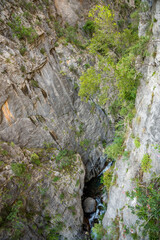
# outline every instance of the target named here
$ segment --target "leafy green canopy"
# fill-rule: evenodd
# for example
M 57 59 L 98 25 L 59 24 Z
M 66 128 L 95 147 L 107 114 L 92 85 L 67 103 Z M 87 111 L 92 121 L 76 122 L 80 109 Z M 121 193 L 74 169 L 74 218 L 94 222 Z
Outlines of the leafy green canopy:
M 126 192 L 126 195 L 132 199 L 132 201 L 135 197 L 137 199 L 137 203 L 135 207 L 131 206 L 127 206 L 131 209 L 132 213 L 137 215 L 139 219 L 139 220 L 136 221 L 136 227 L 138 227 L 140 231 L 141 230 L 142 230 L 142 234 L 145 238 L 148 234 L 149 236 L 149 240 L 158 240 L 160 235 L 159 223 L 160 217 L 160 211 L 159 207 L 160 199 L 160 190 L 159 192 L 160 184 L 160 176 L 156 176 L 155 173 L 151 181 L 148 185 L 144 183 L 138 181 L 137 184 L 136 188 L 131 192 Z
M 94 25 L 94 31 L 93 36 L 90 42 L 89 48 L 91 53 L 97 56 L 98 63 L 96 67 L 90 67 L 80 78 L 80 88 L 79 95 L 83 100 L 87 101 L 91 98 L 96 96 L 97 98 L 98 104 L 102 105 L 106 103 L 106 102 L 110 96 L 110 92 L 118 93 L 118 98 L 122 106 L 126 102 L 134 102 L 136 95 L 137 88 L 141 74 L 138 73 L 135 68 L 135 64 L 136 58 L 138 54 L 144 52 L 145 47 L 148 41 L 148 37 L 138 38 L 138 30 L 137 23 L 135 20 L 136 13 L 133 14 L 133 24 L 128 25 L 128 28 L 121 29 L 116 22 L 115 17 L 114 11 L 107 6 L 98 6 L 98 5 L 90 11 L 89 16 L 93 19 Z

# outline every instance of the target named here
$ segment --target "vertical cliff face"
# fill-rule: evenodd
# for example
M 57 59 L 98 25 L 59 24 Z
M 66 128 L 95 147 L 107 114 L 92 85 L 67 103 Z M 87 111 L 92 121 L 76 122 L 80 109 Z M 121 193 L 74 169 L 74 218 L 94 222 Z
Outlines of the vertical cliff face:
M 142 182 L 149 182 L 153 173 L 159 176 L 160 168 L 159 151 L 154 148 L 160 145 L 160 130 L 159 128 L 160 124 L 159 111 L 160 107 L 159 100 L 160 95 L 159 74 L 160 74 L 159 67 L 160 61 L 159 57 L 160 45 L 159 39 L 160 13 L 160 1 L 149 1 L 149 7 L 148 11 L 141 14 L 140 19 L 139 34 L 144 35 L 149 24 L 152 24 L 152 35 L 148 47 L 149 56 L 145 58 L 144 62 L 142 63 L 141 59 L 137 59 L 137 66 L 143 75 L 137 94 L 136 101 L 136 114 L 131 126 L 127 129 L 126 150 L 131 154 L 127 160 L 123 157 L 116 161 L 114 173 L 117 177 L 116 184 L 111 187 L 109 194 L 109 199 L 107 211 L 102 222 L 104 227 L 110 226 L 116 221 L 118 233 L 114 235 L 120 239 L 133 239 L 133 233 L 139 234 L 137 239 L 148 239 L 148 237 L 142 237 L 136 226 L 137 216 L 132 214 L 128 206 L 129 205 L 133 207 L 136 205 L 136 199 L 131 200 L 130 198 L 126 196 L 126 192 L 133 190 L 136 185 L 134 179 L 140 177 Z M 146 172 L 142 172 L 141 165 L 143 157 L 145 155 L 150 156 L 152 168 Z M 139 146 L 136 146 L 135 139 L 139 140 Z M 129 234 L 126 236 L 126 228 L 129 228 Z
M 12 0 L 8 1 L 2 0 L 0 4 L 0 111 L 0 210 L 0 239 L 63 239 L 85 239 L 82 229 L 83 219 L 83 212 L 81 204 L 81 197 L 83 193 L 84 177 L 88 180 L 97 174 L 103 168 L 105 161 L 103 154 L 104 145 L 112 139 L 113 131 L 108 117 L 104 111 L 94 103 L 83 103 L 78 96 L 79 84 L 78 80 L 80 75 L 90 65 L 94 65 L 95 61 L 88 53 L 84 46 L 86 42 L 83 36 L 83 32 L 76 27 L 79 19 L 79 28 L 83 23 L 83 16 L 94 1 L 69 1 L 65 0 L 61 1 L 43 0 L 32 1 L 24 0 Z
M 2 1 L 0 6 L 1 10 L 1 26 L 0 45 L 1 51 L 0 60 L 1 64 L 0 71 L 0 76 L 1 80 L 0 87 L 0 136 L 3 141 L 12 141 L 24 147 L 42 147 L 44 142 L 51 143 L 56 147 L 73 149 L 81 154 L 87 170 L 87 179 L 89 179 L 97 173 L 104 166 L 104 158 L 101 156 L 103 147 L 102 143 L 109 142 L 112 137 L 112 132 L 108 118 L 102 110 L 95 105 L 91 105 L 80 101 L 77 93 L 79 76 L 88 64 L 93 64 L 93 61 L 90 59 L 85 50 L 81 50 L 65 41 L 64 37 L 58 38 L 55 29 L 55 24 L 57 24 L 57 18 L 63 17 L 63 22 L 73 20 L 76 22 L 80 12 L 85 6 L 87 10 L 89 2 L 78 1 L 74 2 L 62 1 L 36 1 L 38 3 L 22 1 L 19 2 L 15 1 L 10 2 Z M 59 25 L 58 30 L 62 27 Z

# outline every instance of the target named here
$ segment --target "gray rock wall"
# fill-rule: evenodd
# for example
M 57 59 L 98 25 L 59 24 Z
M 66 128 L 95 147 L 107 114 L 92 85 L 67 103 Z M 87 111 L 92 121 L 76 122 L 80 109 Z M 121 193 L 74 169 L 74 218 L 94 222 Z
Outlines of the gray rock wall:
M 25 16 L 26 12 L 22 5 L 16 1 L 8 2 L 2 1 L 0 5 L 1 13 L 0 59 L 0 138 L 4 141 L 14 142 L 24 147 L 42 147 L 44 142 L 53 143 L 53 146 L 60 148 L 70 148 L 80 153 L 85 164 L 87 171 L 86 179 L 89 179 L 101 170 L 105 162 L 102 156 L 103 142 L 109 142 L 112 137 L 112 129 L 110 125 L 109 120 L 105 113 L 95 105 L 91 105 L 80 101 L 78 94 L 78 79 L 85 66 L 90 60 L 85 50 L 83 51 L 74 46 L 66 43 L 63 37 L 57 42 L 56 32 L 54 26 L 55 19 L 58 13 L 54 4 L 51 0 L 46 4 L 39 1 L 36 4 L 36 8 L 34 14 L 30 9 L 31 13 L 30 19 Z M 13 15 L 9 13 L 15 14 L 21 18 L 21 26 L 30 27 L 34 28 L 38 36 L 34 43 L 29 43 L 25 37 L 20 40 L 14 36 L 14 31 L 9 28 L 8 23 L 13 20 Z M 56 1 L 57 7 L 62 8 L 61 3 Z M 19 53 L 25 48 L 26 49 L 23 55 Z M 75 4 L 69 3 L 73 10 Z M 81 8 L 86 5 L 81 4 Z M 72 17 L 72 14 L 67 16 Z
M 150 181 L 152 173 L 160 174 L 160 156 L 158 150 L 154 149 L 156 145 L 160 145 L 160 131 L 159 127 L 160 121 L 159 115 L 160 103 L 159 101 L 160 97 L 160 88 L 159 81 L 160 77 L 159 64 L 160 64 L 159 59 L 160 44 L 159 40 L 160 26 L 160 1 L 155 1 L 150 5 L 152 7 L 149 12 L 141 15 L 140 31 L 140 35 L 144 35 L 144 32 L 148 23 L 148 16 L 150 15 L 153 24 L 152 31 L 152 36 L 148 48 L 150 54 L 142 64 L 140 60 L 137 60 L 137 66 L 143 75 L 137 94 L 136 103 L 136 114 L 131 127 L 128 128 L 128 135 L 126 141 L 126 148 L 125 150 L 130 152 L 130 156 L 128 160 L 122 158 L 116 161 L 114 173 L 118 176 L 115 185 L 111 187 L 109 194 L 108 208 L 103 220 L 103 224 L 104 228 L 112 225 L 112 221 L 117 220 L 117 225 L 119 229 L 118 234 L 118 240 L 127 239 L 128 240 L 133 239 L 132 234 L 126 235 L 124 225 L 128 227 L 129 231 L 135 227 L 137 218 L 136 215 L 131 214 L 131 210 L 126 205 L 135 206 L 136 202 L 134 198 L 133 202 L 126 196 L 126 192 L 134 189 L 135 183 L 133 180 L 140 172 L 141 161 L 145 153 L 148 154 L 152 160 L 152 167 L 149 172 L 143 172 L 143 181 L 146 182 Z M 140 142 L 140 147 L 136 148 L 134 141 L 137 136 Z M 149 239 L 139 236 L 141 235 L 138 231 L 139 239 Z

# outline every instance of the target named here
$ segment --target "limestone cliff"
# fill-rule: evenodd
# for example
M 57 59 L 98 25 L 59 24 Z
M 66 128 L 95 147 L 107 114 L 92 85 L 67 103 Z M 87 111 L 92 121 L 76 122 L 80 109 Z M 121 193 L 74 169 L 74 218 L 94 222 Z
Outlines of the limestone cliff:
M 70 33 L 71 29 L 68 25 L 67 42 L 63 34 L 64 20 L 69 22 L 72 21 L 76 22 L 81 10 L 86 9 L 91 5 L 85 1 L 51 1 L 1 1 L 0 6 L 1 13 L 0 58 L 0 76 L 1 80 L 0 85 L 0 136 L 3 141 L 12 141 L 17 144 L 24 147 L 43 147 L 44 142 L 53 143 L 53 146 L 60 148 L 70 148 L 80 153 L 87 169 L 86 178 L 89 179 L 97 173 L 104 166 L 104 158 L 102 154 L 103 147 L 102 143 L 111 141 L 112 133 L 108 118 L 104 112 L 97 106 L 88 104 L 80 101 L 77 93 L 78 85 L 77 81 L 81 73 L 89 64 L 93 64 L 93 60 L 88 55 L 86 51 L 78 48 L 74 45 L 69 43 L 75 36 L 76 32 Z M 74 39 L 76 43 L 79 41 Z
M 94 2 L 81 0 L 71 1 L 34 0 L 30 1 L 26 0 L 1 0 L 0 5 L 0 137 L 1 141 L 0 148 L 0 216 L 0 239 L 32 239 L 36 240 L 45 239 L 84 239 L 82 230 L 83 214 L 81 203 L 81 197 L 83 192 L 84 178 L 88 180 L 97 174 L 103 167 L 105 163 L 105 156 L 103 156 L 103 146 L 112 139 L 113 131 L 108 117 L 104 111 L 94 103 L 90 104 L 81 101 L 78 95 L 79 84 L 78 80 L 80 75 L 89 65 L 93 65 L 95 60 L 90 57 L 85 49 L 85 41 L 82 29 L 85 14 Z M 70 154 L 72 150 L 82 156 Z
M 103 220 L 103 226 L 106 228 L 116 222 L 117 228 L 117 232 L 113 237 L 113 239 L 126 239 L 128 240 L 133 239 L 133 233 L 139 234 L 136 239 L 148 239 L 148 237 L 142 237 L 141 234 L 136 227 L 136 223 L 137 217 L 131 213 L 131 210 L 127 207 L 129 205 L 134 207 L 136 203 L 135 199 L 132 200 L 126 196 L 126 192 L 134 189 L 135 185 L 134 179 L 139 176 L 143 182 L 149 182 L 153 173 L 160 174 L 160 164 L 159 151 L 155 149 L 155 146 L 160 145 L 160 132 L 159 126 L 160 122 L 159 113 L 160 106 L 159 101 L 160 94 L 159 73 L 160 75 L 159 67 L 160 61 L 159 56 L 160 46 L 159 37 L 160 15 L 160 1 L 149 1 L 149 7 L 148 11 L 141 13 L 140 19 L 139 32 L 140 35 L 144 35 L 149 24 L 152 24 L 151 38 L 148 47 L 149 56 L 145 58 L 144 62 L 142 64 L 141 59 L 137 59 L 137 67 L 144 77 L 141 80 L 136 99 L 136 114 L 134 120 L 133 118 L 132 126 L 128 127 L 126 143 L 126 148 L 125 150 L 129 152 L 129 156 L 128 160 L 123 157 L 116 161 L 114 173 L 116 177 L 116 183 L 111 188 L 109 194 L 108 208 Z M 152 168 L 147 172 L 142 173 L 141 168 L 141 162 L 145 154 L 148 154 L 152 160 Z M 129 234 L 126 234 L 126 230 L 123 226 L 127 226 L 129 230 Z M 138 139 L 139 143 L 137 148 L 134 139 Z

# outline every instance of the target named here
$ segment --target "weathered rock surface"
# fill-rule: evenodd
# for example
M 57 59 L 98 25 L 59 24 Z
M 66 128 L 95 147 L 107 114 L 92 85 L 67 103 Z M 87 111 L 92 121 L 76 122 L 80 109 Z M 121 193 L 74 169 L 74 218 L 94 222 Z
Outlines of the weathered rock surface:
M 160 105 L 159 101 L 160 97 L 160 87 L 159 82 L 160 76 L 160 72 L 159 68 L 160 64 L 159 54 L 160 50 L 159 34 L 160 30 L 160 1 L 150 1 L 150 6 L 153 6 L 149 13 L 141 14 L 140 35 L 144 35 L 144 32 L 148 23 L 148 18 L 145 17 L 152 14 L 153 27 L 152 30 L 153 36 L 148 47 L 148 49 L 150 56 L 146 58 L 143 64 L 139 65 L 139 69 L 143 75 L 140 86 L 138 90 L 136 101 L 136 115 L 128 132 L 128 136 L 126 142 L 126 151 L 130 152 L 129 160 L 122 158 L 116 161 L 114 172 L 117 175 L 116 184 L 111 187 L 109 194 L 108 208 L 103 220 L 103 224 L 104 228 L 112 225 L 113 221 L 116 221 L 118 230 L 118 234 L 115 239 L 124 240 L 124 239 L 131 240 L 133 239 L 131 229 L 136 226 L 136 222 L 137 218 L 136 215 L 131 214 L 131 211 L 128 207 L 128 205 L 135 207 L 136 202 L 135 198 L 132 202 L 126 195 L 126 192 L 134 190 L 135 184 L 133 180 L 140 174 L 141 161 L 145 153 L 148 154 L 152 160 L 152 167 L 149 172 L 144 172 L 141 177 L 144 182 L 148 182 L 150 180 L 153 173 L 160 174 L 160 167 L 159 152 L 155 148 L 156 145 L 160 146 Z M 137 136 L 140 142 L 140 147 L 136 148 L 134 141 Z M 134 229 L 134 234 L 137 230 L 139 237 L 138 239 L 148 239 L 148 237 L 141 237 L 138 229 Z M 130 232 L 126 236 L 124 226 L 127 226 Z
M 83 203 L 83 208 L 85 213 L 90 213 L 95 212 L 96 208 L 96 200 L 90 197 L 89 197 L 85 199 Z
M 44 3 L 38 0 L 35 6 L 33 1 L 30 1 L 33 5 L 29 11 L 25 4 L 21 4 L 16 1 L 9 2 L 3 1 L 0 4 L 1 16 L 0 57 L 0 138 L 4 141 L 13 142 L 23 147 L 42 147 L 44 142 L 51 143 L 56 147 L 69 148 L 73 149 L 81 155 L 87 170 L 85 178 L 89 179 L 101 170 L 105 162 L 102 155 L 103 147 L 102 143 L 111 141 L 112 135 L 112 131 L 109 120 L 105 113 L 94 104 L 91 105 L 80 101 L 77 93 L 78 85 L 78 79 L 86 64 L 94 64 L 88 56 L 86 51 L 79 50 L 78 48 L 67 43 L 63 37 L 57 41 L 57 37 L 54 26 L 55 19 L 58 11 L 66 18 L 67 16 L 72 18 L 72 12 L 76 14 L 78 4 L 85 7 L 85 3 L 78 1 L 55 1 L 55 5 L 51 0 Z M 21 22 L 20 26 L 30 27 L 34 28 L 38 36 L 31 45 L 27 40 L 22 33 L 21 40 L 14 36 L 14 29 L 9 28 L 8 23 L 13 21 L 14 17 L 10 15 L 10 12 L 19 16 Z M 68 6 L 63 10 L 71 13 L 68 9 L 72 8 L 71 15 L 63 15 L 62 2 Z M 30 11 L 30 15 L 25 14 Z
M 57 162 L 56 162 L 55 157 L 58 153 L 58 151 L 50 147 L 46 146 L 46 149 L 23 149 L 13 144 L 1 143 L 0 146 L 0 226 L 0 240 L 20 239 L 24 240 L 29 239 L 39 240 L 44 239 L 50 239 L 49 237 L 56 239 L 67 239 L 74 240 L 83 238 L 82 228 L 83 220 L 83 211 L 81 205 L 81 197 L 83 193 L 85 171 L 84 166 L 79 155 L 74 155 L 70 157 L 66 165 L 66 155 Z M 35 157 L 35 153 L 39 155 L 38 162 L 37 159 L 37 155 Z
M 55 0 L 55 7 L 57 11 L 57 13 L 61 16 L 64 21 L 70 23 L 68 24 L 75 25 L 81 17 L 82 18 L 83 18 L 85 13 L 84 14 L 85 9 L 91 8 L 92 2 L 91 0 L 75 0 L 67 1 L 69 0 L 64 0 L 58 1 L 60 0 Z

